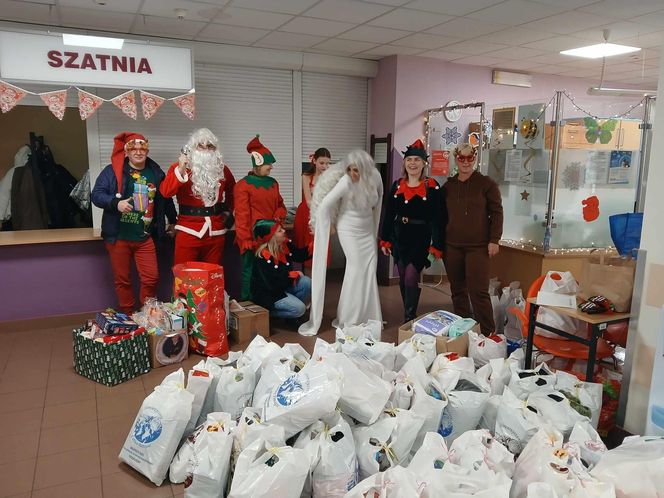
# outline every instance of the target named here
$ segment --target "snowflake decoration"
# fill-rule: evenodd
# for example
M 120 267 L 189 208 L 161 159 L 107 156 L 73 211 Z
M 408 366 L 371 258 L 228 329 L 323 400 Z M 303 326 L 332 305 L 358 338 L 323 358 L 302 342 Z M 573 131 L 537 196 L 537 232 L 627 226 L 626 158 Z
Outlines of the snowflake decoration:
M 446 145 L 457 144 L 459 139 L 463 135 L 458 132 L 457 125 L 451 128 L 447 127 L 445 132 L 442 136 L 446 143 Z
M 569 188 L 571 190 L 577 190 L 580 188 L 581 180 L 581 162 L 572 162 L 567 166 L 563 172 L 563 176 L 562 181 L 565 188 Z

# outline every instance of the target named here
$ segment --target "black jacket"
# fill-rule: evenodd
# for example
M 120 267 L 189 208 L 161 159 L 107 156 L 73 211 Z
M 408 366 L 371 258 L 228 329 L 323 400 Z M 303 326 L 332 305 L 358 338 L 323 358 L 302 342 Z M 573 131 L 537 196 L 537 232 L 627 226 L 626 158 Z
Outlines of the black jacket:
M 102 226 L 102 238 L 113 245 L 117 239 L 120 222 L 120 212 L 116 209 L 120 199 L 115 196 L 118 191 L 116 178 L 112 167 L 109 163 L 102 171 L 96 181 L 91 193 L 91 199 L 94 205 L 103 209 Z M 164 199 L 159 192 L 159 185 L 165 177 L 165 173 L 155 161 L 148 157 L 146 161 L 146 168 L 151 168 L 157 180 L 154 207 L 153 221 L 150 226 L 150 233 L 153 238 L 160 238 L 165 236 L 166 232 L 165 216 L 171 225 L 176 223 L 177 213 L 172 199 Z M 123 169 L 123 192 L 128 192 L 131 180 L 128 158 L 125 158 Z
M 289 276 L 289 272 L 294 271 L 292 261 L 304 262 L 306 259 L 311 257 L 307 248 L 297 248 L 289 241 L 288 246 L 289 253 L 286 254 L 285 261 L 276 261 L 266 248 L 262 253 L 256 257 L 252 273 L 251 284 L 251 293 L 253 302 L 269 310 L 273 309 L 274 303 L 286 297 L 286 290 L 290 288 L 294 282 Z

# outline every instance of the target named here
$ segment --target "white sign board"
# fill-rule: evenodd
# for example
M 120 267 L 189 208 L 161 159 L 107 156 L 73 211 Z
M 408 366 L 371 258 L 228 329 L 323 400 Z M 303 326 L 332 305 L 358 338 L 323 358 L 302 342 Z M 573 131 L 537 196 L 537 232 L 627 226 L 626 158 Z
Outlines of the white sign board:
M 52 84 L 65 84 L 83 86 L 173 91 L 188 91 L 194 87 L 191 50 L 188 48 L 141 44 L 126 41 L 121 50 L 64 45 L 61 35 L 48 35 L 7 32 L 0 32 L 0 78 L 5 80 Z

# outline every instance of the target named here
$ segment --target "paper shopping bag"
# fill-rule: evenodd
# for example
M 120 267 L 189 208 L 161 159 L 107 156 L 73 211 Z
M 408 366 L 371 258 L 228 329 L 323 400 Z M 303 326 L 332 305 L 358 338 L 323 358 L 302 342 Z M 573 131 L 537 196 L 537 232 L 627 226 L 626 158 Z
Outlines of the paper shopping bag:
M 585 262 L 581 280 L 579 296 L 584 299 L 598 295 L 603 295 L 613 303 L 617 312 L 628 312 L 631 306 L 635 269 L 635 261 L 631 259 L 613 258 L 602 257 L 590 259 Z

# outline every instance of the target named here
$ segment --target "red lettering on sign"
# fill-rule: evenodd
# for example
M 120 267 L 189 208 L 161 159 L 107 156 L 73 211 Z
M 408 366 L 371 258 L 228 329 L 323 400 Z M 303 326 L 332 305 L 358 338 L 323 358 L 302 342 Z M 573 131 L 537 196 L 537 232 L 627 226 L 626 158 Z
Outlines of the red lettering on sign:
M 136 72 L 135 63 L 135 59 L 134 57 L 130 57 L 129 59 L 130 65 L 130 72 Z
M 64 55 L 68 57 L 67 61 L 65 63 L 65 67 L 70 68 L 74 68 L 79 69 L 79 65 L 75 62 L 79 54 L 76 52 L 64 52 Z
M 116 71 L 120 70 L 122 72 L 127 72 L 127 58 L 124 56 L 120 58 L 120 57 L 116 56 L 112 56 L 111 60 L 112 62 L 112 71 L 116 72 Z
M 110 59 L 110 55 L 100 54 L 95 55 L 100 62 L 101 70 L 106 70 L 106 64 Z
M 147 72 L 148 74 L 152 74 L 152 71 L 148 61 L 146 58 L 141 58 L 140 63 L 139 61 L 138 73 Z
M 85 53 L 80 68 L 82 69 L 86 69 L 88 68 L 96 70 L 97 69 L 91 54 L 87 53 Z
M 49 60 L 48 64 L 53 67 L 61 67 L 63 64 L 62 59 L 60 58 L 62 54 L 58 51 L 54 50 L 50 50 L 47 55 Z

